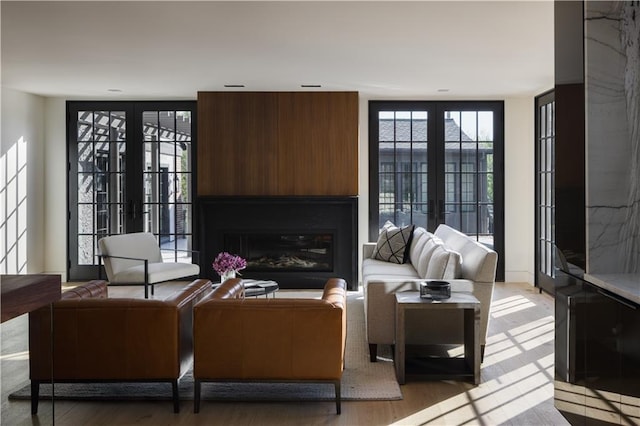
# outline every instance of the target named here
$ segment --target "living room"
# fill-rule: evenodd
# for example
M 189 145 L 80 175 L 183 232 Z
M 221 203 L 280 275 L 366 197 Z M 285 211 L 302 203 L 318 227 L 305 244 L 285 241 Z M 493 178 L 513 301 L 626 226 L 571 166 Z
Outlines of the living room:
M 553 299 L 534 288 L 537 270 L 535 250 L 536 192 L 535 177 L 536 97 L 554 88 L 554 2 L 531 2 L 155 2 L 2 2 L 2 147 L 3 169 L 17 168 L 20 178 L 14 182 L 19 214 L 3 217 L 3 274 L 58 273 L 64 282 L 69 280 L 68 203 L 67 101 L 196 101 L 200 92 L 357 92 L 357 248 L 370 241 L 370 101 L 501 101 L 504 106 L 504 173 L 502 278 L 535 301 L 521 299 L 522 306 L 539 303 L 543 310 L 553 309 Z M 352 408 L 351 416 L 344 420 L 310 419 L 310 423 L 326 421 L 337 424 L 415 423 L 421 421 L 406 414 L 428 409 L 417 402 L 430 387 L 422 385 L 404 396 L 412 400 L 400 409 L 390 405 Z M 255 406 L 233 403 L 223 407 L 225 423 L 305 423 L 305 411 L 293 403 Z M 217 422 L 212 409 L 205 421 L 194 417 L 176 419 L 162 404 L 155 404 L 149 422 Z M 532 414 L 530 418 L 561 422 L 547 394 L 546 415 Z M 493 417 L 493 421 L 518 422 L 527 419 L 526 409 L 518 408 L 512 416 Z M 452 389 L 438 387 L 442 395 L 424 399 L 441 402 L 456 396 Z M 32 419 L 24 413 L 9 418 L 28 423 Z M 365 415 L 367 410 L 381 410 L 380 420 Z M 144 409 L 133 408 L 128 415 L 145 416 Z M 446 418 L 428 413 L 435 425 Z M 59 404 L 67 414 L 78 406 Z M 93 423 L 109 423 L 108 417 L 98 418 Z M 471 416 L 472 422 L 483 422 L 482 416 Z M 501 296 L 506 300 L 516 295 L 507 292 Z M 254 412 L 249 418 L 235 412 Z M 529 321 L 543 321 L 547 314 Z M 170 291 L 159 286 L 160 295 Z

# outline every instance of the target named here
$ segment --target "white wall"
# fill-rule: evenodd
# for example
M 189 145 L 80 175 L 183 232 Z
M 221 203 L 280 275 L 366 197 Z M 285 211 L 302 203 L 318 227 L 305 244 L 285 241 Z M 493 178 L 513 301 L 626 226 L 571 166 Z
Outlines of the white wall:
M 534 150 L 534 100 L 531 96 L 524 98 L 510 98 L 505 100 L 505 281 L 533 283 L 534 273 Z M 361 96 L 360 100 L 359 133 L 360 166 L 359 177 L 359 248 L 368 238 L 368 210 L 369 196 L 368 173 L 369 169 L 368 158 L 368 99 Z
M 14 274 L 39 273 L 44 272 L 44 260 L 46 253 L 44 239 L 44 223 L 45 209 L 43 181 L 45 177 L 44 120 L 44 98 L 3 87 L 1 95 L 1 108 L 0 212 L 0 273 Z
M 514 282 L 527 282 L 533 285 L 534 279 L 534 248 L 535 218 L 534 214 L 535 204 L 535 152 L 534 147 L 535 115 L 534 100 L 531 96 L 521 98 L 510 98 L 505 100 L 505 281 Z
M 62 279 L 66 282 L 67 270 L 66 266 L 67 258 L 67 202 L 66 198 L 67 178 L 66 119 L 66 100 L 58 98 L 47 98 L 45 102 L 45 150 L 46 154 L 45 177 L 43 184 L 45 188 L 45 196 L 46 214 L 44 218 L 45 232 L 44 244 L 46 248 L 47 255 L 45 259 L 44 270 L 48 273 L 62 274 Z

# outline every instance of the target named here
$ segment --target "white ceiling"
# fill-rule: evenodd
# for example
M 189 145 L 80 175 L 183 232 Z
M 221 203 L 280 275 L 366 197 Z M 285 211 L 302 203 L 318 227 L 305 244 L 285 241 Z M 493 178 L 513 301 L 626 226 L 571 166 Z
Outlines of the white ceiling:
M 39 95 L 102 99 L 195 99 L 198 91 L 244 90 L 248 91 L 353 90 L 368 98 L 424 99 L 459 98 L 497 98 L 534 95 L 553 87 L 553 1 L 455 1 L 441 2 L 323 1 L 249 2 L 171 1 L 111 2 L 77 1 L 63 2 L 1 1 L 1 74 L 3 86 Z M 322 89 L 301 89 L 300 84 L 322 84 Z M 224 84 L 245 84 L 245 89 L 226 89 Z

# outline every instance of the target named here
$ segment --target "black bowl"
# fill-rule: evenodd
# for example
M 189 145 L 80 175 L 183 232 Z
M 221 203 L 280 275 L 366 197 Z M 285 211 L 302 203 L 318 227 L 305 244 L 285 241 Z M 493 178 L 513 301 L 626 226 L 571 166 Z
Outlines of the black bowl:
M 427 281 L 421 285 L 420 292 L 420 297 L 435 300 L 441 300 L 448 299 L 451 295 L 450 283 L 445 281 Z
M 446 281 L 427 281 L 426 285 L 430 288 L 441 288 L 446 287 L 450 285 L 450 283 Z

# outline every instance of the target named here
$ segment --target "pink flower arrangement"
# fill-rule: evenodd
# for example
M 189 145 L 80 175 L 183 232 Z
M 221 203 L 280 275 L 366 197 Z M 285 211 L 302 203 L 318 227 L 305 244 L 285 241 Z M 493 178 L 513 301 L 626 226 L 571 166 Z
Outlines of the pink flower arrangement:
M 234 255 L 227 252 L 220 252 L 216 257 L 212 264 L 213 269 L 221 276 L 232 271 L 237 272 L 242 269 L 246 268 L 247 264 L 245 259 L 237 255 Z

